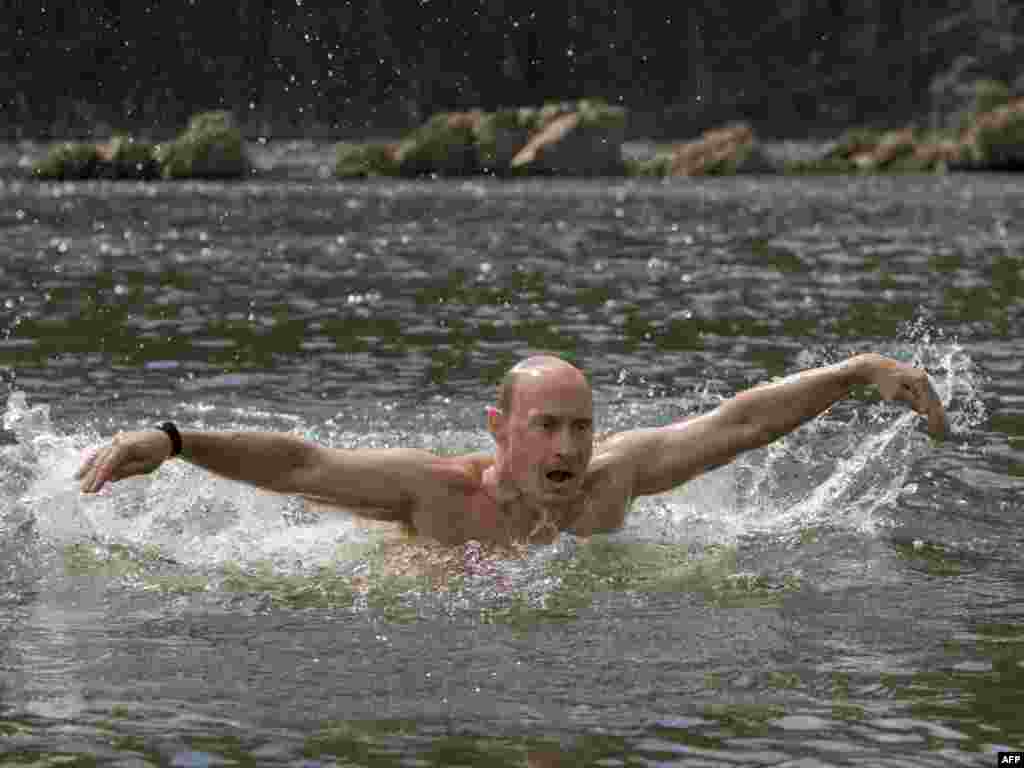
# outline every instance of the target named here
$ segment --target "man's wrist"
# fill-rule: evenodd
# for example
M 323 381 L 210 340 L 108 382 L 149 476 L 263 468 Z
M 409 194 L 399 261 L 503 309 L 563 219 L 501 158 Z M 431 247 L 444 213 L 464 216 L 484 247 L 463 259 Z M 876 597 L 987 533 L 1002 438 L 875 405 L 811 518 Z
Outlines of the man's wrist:
M 173 422 L 168 421 L 159 425 L 157 429 L 165 433 L 170 441 L 171 445 L 171 451 L 168 458 L 172 458 L 180 455 L 183 449 L 183 441 L 181 435 L 176 426 Z
M 877 365 L 880 356 L 874 353 L 862 353 L 851 358 L 846 362 L 850 378 L 849 383 L 851 387 L 858 386 L 866 386 L 871 384 L 873 380 L 873 373 Z

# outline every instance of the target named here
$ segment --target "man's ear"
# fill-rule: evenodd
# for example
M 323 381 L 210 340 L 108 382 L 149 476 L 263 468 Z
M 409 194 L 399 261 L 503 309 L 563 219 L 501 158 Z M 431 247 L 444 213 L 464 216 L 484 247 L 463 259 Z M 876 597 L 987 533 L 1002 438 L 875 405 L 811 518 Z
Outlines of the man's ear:
M 499 440 L 499 436 L 503 434 L 505 423 L 505 417 L 502 411 L 492 405 L 486 408 L 488 430 L 497 442 Z

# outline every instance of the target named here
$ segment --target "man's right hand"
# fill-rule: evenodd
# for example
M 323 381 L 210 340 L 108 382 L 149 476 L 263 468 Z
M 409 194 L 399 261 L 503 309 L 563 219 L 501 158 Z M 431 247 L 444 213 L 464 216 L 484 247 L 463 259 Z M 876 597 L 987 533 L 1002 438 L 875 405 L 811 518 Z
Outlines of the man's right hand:
M 172 447 L 170 439 L 164 432 L 156 430 L 120 433 L 112 438 L 111 442 L 92 453 L 75 474 L 75 479 L 81 481 L 81 491 L 85 493 L 97 493 L 109 482 L 116 482 L 125 478 L 149 473 L 156 469 L 171 455 Z

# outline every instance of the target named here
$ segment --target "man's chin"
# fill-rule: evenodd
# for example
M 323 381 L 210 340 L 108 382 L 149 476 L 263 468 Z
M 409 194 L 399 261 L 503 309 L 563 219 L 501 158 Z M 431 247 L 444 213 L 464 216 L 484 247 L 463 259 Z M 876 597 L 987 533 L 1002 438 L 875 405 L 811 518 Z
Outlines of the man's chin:
M 578 497 L 581 491 L 581 484 L 574 479 L 557 484 L 547 480 L 541 490 L 541 496 L 546 500 L 556 502 L 565 502 L 573 500 Z

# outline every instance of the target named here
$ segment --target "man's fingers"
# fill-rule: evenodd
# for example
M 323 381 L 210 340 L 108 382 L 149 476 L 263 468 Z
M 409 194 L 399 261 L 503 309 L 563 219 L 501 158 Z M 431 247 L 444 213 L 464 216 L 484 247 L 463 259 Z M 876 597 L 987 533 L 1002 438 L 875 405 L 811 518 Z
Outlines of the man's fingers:
M 134 461 L 125 464 L 117 468 L 111 475 L 110 482 L 116 482 L 126 478 L 151 472 L 156 466 L 152 462 L 138 461 Z
M 115 438 L 114 442 L 97 452 L 86 461 L 76 474 L 76 479 L 81 480 L 80 487 L 82 492 L 91 494 L 99 491 L 108 483 L 114 483 L 126 478 L 151 472 L 161 463 L 148 457 L 139 457 L 123 443 Z
M 914 369 L 898 371 L 895 381 L 890 384 L 890 395 L 886 395 L 885 388 L 881 386 L 883 393 L 889 399 L 905 402 L 916 412 L 927 418 L 929 432 L 935 439 L 944 437 L 946 430 L 946 418 L 944 408 L 929 378 L 923 370 Z
M 94 459 L 90 472 L 83 483 L 83 490 L 88 493 L 94 493 L 99 491 L 105 483 L 111 480 L 121 456 L 121 450 L 114 439 L 115 443 L 100 451 Z
M 946 428 L 946 419 L 945 410 L 942 404 L 941 400 L 929 381 L 925 380 L 926 394 L 926 415 L 928 419 L 928 428 L 931 435 L 936 439 L 940 439 L 945 436 Z
M 75 479 L 82 479 L 89 470 L 95 467 L 98 458 L 102 450 L 101 448 L 92 448 L 86 452 L 82 461 L 82 464 L 75 474 Z
M 946 427 L 945 411 L 940 399 L 927 376 L 923 375 L 905 383 L 901 393 L 908 396 L 900 398 L 906 400 L 916 412 L 927 418 L 929 433 L 935 438 L 941 438 L 945 435 Z

